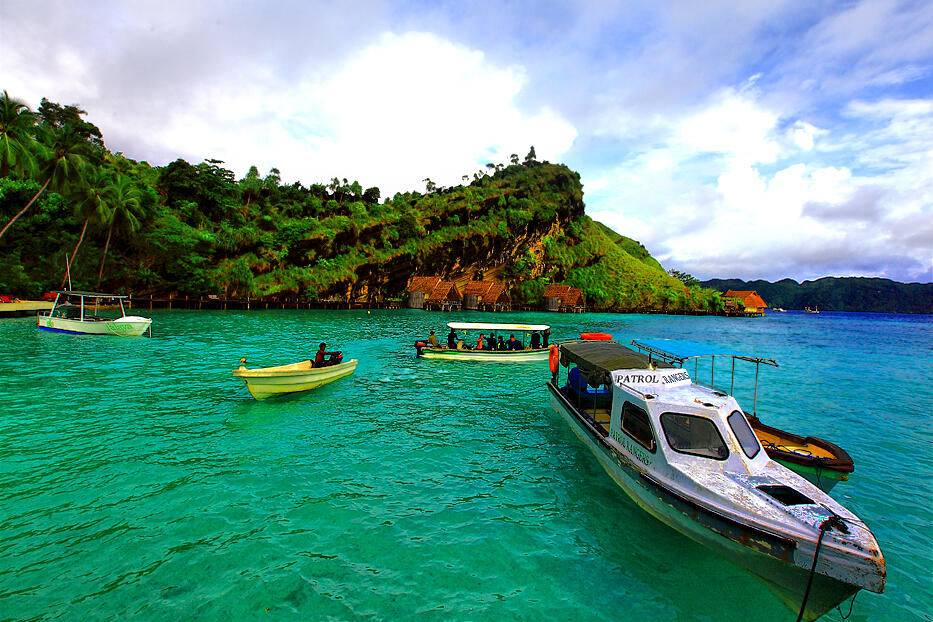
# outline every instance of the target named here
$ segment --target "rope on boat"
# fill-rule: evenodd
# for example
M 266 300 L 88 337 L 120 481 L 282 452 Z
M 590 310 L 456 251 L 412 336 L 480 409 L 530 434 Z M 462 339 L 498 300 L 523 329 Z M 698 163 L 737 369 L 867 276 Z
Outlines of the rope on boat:
M 808 580 L 800 610 L 798 615 L 797 622 L 802 620 L 811 589 L 819 554 L 824 536 L 827 531 L 832 528 L 837 528 L 841 531 L 847 531 L 842 518 L 834 513 L 832 515 L 819 524 L 820 531 Z
M 859 592 L 857 590 L 850 601 L 850 606 L 848 614 L 843 615 L 841 609 L 837 604 L 836 608 L 840 615 L 843 620 L 848 620 L 852 613 L 855 599 Z

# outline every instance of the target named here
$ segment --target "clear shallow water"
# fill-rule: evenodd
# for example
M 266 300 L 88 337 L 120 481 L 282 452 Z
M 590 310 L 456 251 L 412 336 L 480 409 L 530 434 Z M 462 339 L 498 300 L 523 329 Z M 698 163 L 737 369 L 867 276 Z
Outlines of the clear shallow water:
M 417 311 L 296 311 L 230 312 L 153 311 L 154 339 L 83 337 L 37 331 L 33 318 L 0 319 L 0 615 L 0 619 L 108 619 L 127 615 L 149 620 L 206 619 L 557 619 L 792 620 L 796 617 L 751 576 L 651 518 L 628 500 L 547 403 L 545 363 L 511 366 L 416 360 L 411 342 L 447 321 L 479 318 L 477 314 L 434 314 Z M 698 340 L 775 358 L 780 368 L 763 368 L 757 410 L 764 421 L 795 432 L 822 436 L 844 447 L 857 461 L 854 478 L 835 487 L 833 494 L 872 527 L 887 557 L 888 579 L 886 594 L 860 593 L 851 620 L 933 620 L 933 418 L 933 317 L 790 313 L 749 320 L 671 316 L 521 314 L 483 315 L 483 320 L 551 322 L 555 338 L 570 337 L 584 330 L 611 332 L 622 342 L 651 337 Z M 309 358 L 321 339 L 361 361 L 355 375 L 309 393 L 257 402 L 229 374 L 242 355 L 255 367 Z M 740 401 L 750 409 L 753 371 L 736 384 Z

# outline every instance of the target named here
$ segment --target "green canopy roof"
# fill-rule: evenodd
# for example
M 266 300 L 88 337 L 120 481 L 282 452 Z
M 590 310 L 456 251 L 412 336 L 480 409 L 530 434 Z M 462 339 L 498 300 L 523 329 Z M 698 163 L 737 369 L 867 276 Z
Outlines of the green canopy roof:
M 611 384 L 611 372 L 620 369 L 649 369 L 649 365 L 653 364 L 655 368 L 671 368 L 671 365 L 662 361 L 650 361 L 648 356 L 613 341 L 596 341 L 585 340 L 560 344 L 560 361 L 565 367 L 575 363 L 591 386 L 599 386 L 605 384 Z

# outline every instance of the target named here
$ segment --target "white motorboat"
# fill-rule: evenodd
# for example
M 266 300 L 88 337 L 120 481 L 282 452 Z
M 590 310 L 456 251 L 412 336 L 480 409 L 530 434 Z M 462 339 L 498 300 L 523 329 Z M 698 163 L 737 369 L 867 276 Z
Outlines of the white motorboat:
M 315 367 L 313 361 L 308 360 L 297 363 L 273 367 L 249 369 L 245 367 L 246 359 L 241 359 L 241 366 L 233 371 L 233 376 L 242 379 L 251 395 L 258 400 L 284 394 L 311 390 L 354 373 L 358 362 L 357 358 L 337 364 Z
M 769 458 L 733 396 L 692 382 L 689 371 L 647 357 L 615 342 L 577 341 L 560 344 L 548 387 L 551 405 L 567 422 L 620 487 L 645 511 L 678 531 L 717 552 L 760 578 L 782 601 L 809 621 L 817 618 L 861 589 L 882 593 L 886 575 L 885 559 L 871 531 L 860 519 L 812 483 Z M 566 383 L 561 382 L 560 366 L 570 367 Z
M 734 395 L 735 373 L 736 360 L 756 364 L 752 413 L 745 412 L 747 420 L 770 457 L 784 466 L 796 472 L 826 492 L 830 492 L 838 482 L 848 480 L 854 471 L 854 462 L 847 452 L 836 444 L 818 437 L 799 435 L 762 423 L 757 416 L 759 366 L 764 365 L 778 367 L 777 362 L 773 359 L 736 352 L 695 342 L 663 339 L 631 341 L 638 350 L 678 367 L 683 367 L 690 362 L 694 362 L 694 382 Z M 724 358 L 732 362 L 728 390 L 724 388 L 726 382 L 715 384 L 716 358 Z M 699 363 L 701 359 L 709 361 L 710 382 L 706 383 L 699 380 Z
M 123 303 L 129 296 L 71 290 L 55 291 L 56 297 L 52 307 L 47 313 L 37 313 L 37 327 L 47 331 L 77 334 L 132 336 L 138 336 L 149 330 L 151 335 L 151 318 L 127 315 Z M 115 318 L 96 315 L 99 311 L 101 303 L 111 303 L 117 300 L 122 316 Z M 78 304 L 71 304 L 71 297 L 80 299 Z
M 414 344 L 419 357 L 430 359 L 466 360 L 494 362 L 519 362 L 542 361 L 548 358 L 548 351 L 543 335 L 549 335 L 550 326 L 535 324 L 450 322 L 446 325 L 454 332 L 462 332 L 452 346 L 445 336 L 443 344 L 439 341 L 437 346 L 433 346 L 428 340 L 419 340 Z M 480 331 L 480 337 L 486 337 L 491 333 L 503 336 L 517 334 L 522 338 L 516 339 L 512 348 L 504 338 L 504 349 L 493 349 L 472 344 L 465 338 L 468 331 Z M 533 333 L 538 333 L 537 347 L 533 347 L 532 337 Z

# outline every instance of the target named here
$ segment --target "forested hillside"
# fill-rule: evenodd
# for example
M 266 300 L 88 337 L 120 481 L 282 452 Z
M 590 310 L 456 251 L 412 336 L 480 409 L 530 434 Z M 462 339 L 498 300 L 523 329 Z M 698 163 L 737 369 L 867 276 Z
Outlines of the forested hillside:
M 160 168 L 108 151 L 98 128 L 83 120 L 84 111 L 44 100 L 36 113 L 4 93 L 0 108 L 4 144 L 0 166 L 0 223 L 6 225 L 0 236 L 0 292 L 33 297 L 61 286 L 69 264 L 73 287 L 135 294 L 222 295 L 229 297 L 370 300 L 402 296 L 412 275 L 439 275 L 451 278 L 487 274 L 507 282 L 516 302 L 537 303 L 547 282 L 562 282 L 583 288 L 590 306 L 629 310 L 715 311 L 723 306 L 718 292 L 685 285 L 667 274 L 641 245 L 586 217 L 579 175 L 564 166 L 536 161 L 533 148 L 522 161 L 515 154 L 508 165 L 491 163 L 453 187 L 439 187 L 427 178 L 424 192 L 407 192 L 383 199 L 379 189 L 337 177 L 316 185 L 283 184 L 275 168 L 263 177 L 255 167 L 239 180 L 216 159 L 193 164 L 180 159 Z
M 900 283 L 881 278 L 848 277 L 842 278 L 827 277 L 800 283 L 790 279 L 784 279 L 774 283 L 760 280 L 746 282 L 738 279 L 715 279 L 703 282 L 703 286 L 717 289 L 725 293 L 728 289 L 741 290 L 756 290 L 770 306 L 791 309 L 817 308 L 821 310 L 873 312 L 933 314 L 933 284 L 909 283 Z

